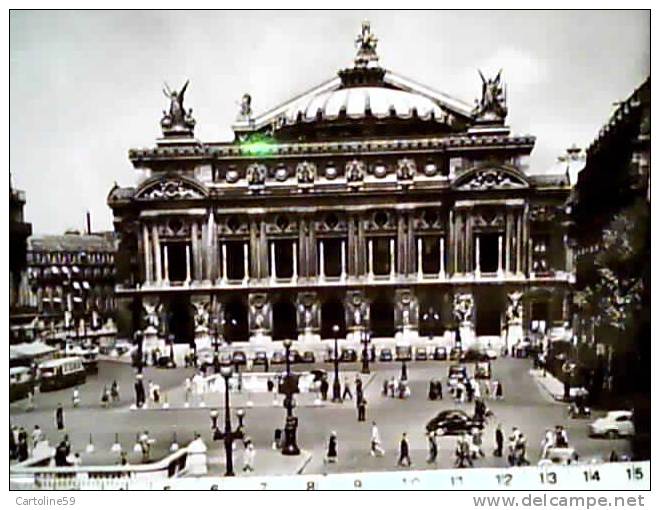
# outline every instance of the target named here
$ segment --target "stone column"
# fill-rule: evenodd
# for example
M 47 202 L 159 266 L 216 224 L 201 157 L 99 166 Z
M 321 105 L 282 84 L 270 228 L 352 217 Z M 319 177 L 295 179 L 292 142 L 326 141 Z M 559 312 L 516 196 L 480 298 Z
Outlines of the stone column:
M 390 263 L 390 278 L 393 279 L 396 277 L 395 266 L 396 259 L 395 256 L 395 243 L 393 239 L 390 239 L 389 247 Z
M 418 277 L 419 279 L 423 279 L 423 266 L 422 262 L 423 248 L 423 239 L 420 237 L 418 237 L 417 242 L 417 271 Z
M 317 262 L 317 248 L 315 228 L 315 222 L 313 218 L 308 223 L 309 227 L 308 236 L 308 263 L 310 272 L 310 276 L 316 275 L 318 274 L 317 269 L 318 269 Z
M 169 251 L 167 243 L 164 247 L 164 277 L 163 281 L 165 285 L 169 285 Z
M 275 281 L 277 277 L 276 264 L 275 249 L 275 245 L 274 241 L 270 241 L 270 280 Z
M 187 243 L 186 246 L 186 280 L 184 284 L 189 285 L 191 281 L 191 258 L 190 247 Z
M 499 235 L 498 238 L 498 265 L 497 274 L 500 278 L 503 274 L 503 268 L 502 264 L 503 258 L 503 239 L 501 235 Z
M 249 254 L 250 258 L 249 263 L 249 273 L 254 279 L 258 279 L 260 275 L 260 255 L 257 225 L 255 218 L 250 218 L 250 245 Z
M 193 219 L 191 223 L 191 235 L 192 257 L 193 262 L 194 260 L 193 274 L 194 280 L 197 281 L 202 280 L 203 276 L 202 277 L 201 271 L 202 267 L 199 247 L 198 228 L 198 224 L 196 219 Z M 206 237 L 205 232 L 203 232 L 203 239 Z
M 149 240 L 149 233 L 147 225 L 143 223 L 143 230 L 142 234 L 143 244 L 144 257 L 145 277 L 145 283 L 151 284 L 153 280 L 152 268 L 152 257 L 151 248 Z
M 522 233 L 523 258 L 525 258 L 522 270 L 525 274 L 529 274 L 532 269 L 532 265 L 531 261 L 532 255 L 532 247 L 529 224 L 529 208 L 528 204 L 525 204 L 523 213 L 522 226 L 523 224 Z
M 513 238 L 512 231 L 512 214 L 511 210 L 507 208 L 506 212 L 505 229 L 504 254 L 505 258 L 504 269 L 505 273 L 509 274 L 511 271 L 511 263 L 512 239 Z
M 368 243 L 368 277 L 372 280 L 374 276 L 373 267 L 373 240 L 369 238 Z
M 222 280 L 221 278 L 222 283 L 226 283 L 228 281 L 227 274 L 227 259 L 226 242 L 223 242 L 222 245 L 221 249 L 222 265 Z
M 357 255 L 357 276 L 365 274 L 367 265 L 365 261 L 365 257 L 367 256 L 365 231 L 364 230 L 364 216 L 361 214 L 358 218 L 358 232 Z M 370 275 L 373 276 L 373 271 L 370 271 Z
M 476 247 L 473 247 L 474 240 L 473 231 L 473 225 L 472 210 L 466 211 L 465 230 L 465 273 L 471 273 L 476 268 L 478 257 L 476 253 Z
M 342 281 L 346 280 L 346 241 L 341 240 L 341 274 L 340 278 Z
M 320 240 L 319 243 L 319 280 L 322 281 L 325 279 L 325 272 L 324 249 L 324 244 L 323 240 Z
M 268 240 L 266 232 L 266 222 L 264 218 L 259 218 L 259 242 L 260 264 L 260 278 L 269 279 L 268 262 Z
M 250 277 L 249 265 L 250 267 L 249 260 L 249 251 L 247 242 L 245 242 L 243 246 L 244 260 L 244 270 L 243 285 L 247 285 L 248 282 Z
M 161 248 L 159 236 L 158 229 L 156 225 L 152 225 L 152 235 L 154 254 L 155 267 L 155 271 L 154 280 L 160 284 L 163 280 L 163 271 L 161 261 Z M 165 280 L 169 283 L 169 276 L 166 272 Z
M 347 242 L 347 247 L 349 255 L 348 260 L 348 266 L 347 271 L 350 276 L 357 276 L 358 272 L 357 271 L 357 237 L 355 225 L 355 218 L 350 215 L 347 218 L 348 233 Z
M 215 219 L 213 210 L 210 210 L 207 226 L 207 242 L 204 248 L 206 272 L 205 279 L 213 282 L 217 277 L 217 241 Z
M 300 266 L 299 271 L 300 275 L 304 277 L 309 275 L 308 271 L 307 258 L 306 232 L 307 226 L 306 219 L 302 215 L 299 219 L 299 233 L 298 240 L 299 254 Z
M 523 261 L 522 252 L 522 238 L 523 240 L 522 231 L 522 211 L 518 211 L 516 218 L 516 274 L 523 274 L 522 259 Z
M 454 218 L 454 214 L 453 210 L 450 210 L 448 216 L 448 231 L 449 235 L 448 242 L 448 272 L 450 276 L 456 272 L 456 248 L 455 233 Z
M 298 245 L 295 239 L 292 242 L 292 255 L 293 261 L 292 259 L 293 264 L 292 279 L 294 282 L 297 281 L 298 277 L 298 248 L 297 250 Z
M 444 237 L 440 237 L 439 244 L 440 242 L 440 257 L 439 274 L 439 278 L 444 280 L 445 276 L 445 248 Z
M 461 274 L 465 272 L 464 261 L 464 233 L 463 214 L 460 210 L 456 212 L 455 227 L 455 244 L 454 242 L 455 261 L 454 274 Z
M 414 216 L 411 212 L 407 212 L 407 240 L 406 247 L 407 245 L 406 270 L 406 275 L 414 274 L 416 258 L 415 255 Z
M 475 269 L 474 273 L 475 277 L 479 277 L 481 272 L 480 263 L 480 238 L 478 234 L 476 237 L 475 235 Z
M 405 220 L 402 212 L 398 211 L 397 214 L 397 249 L 399 254 L 398 261 L 398 268 L 396 268 L 396 272 L 400 274 L 406 274 L 406 239 L 405 226 L 404 222 Z

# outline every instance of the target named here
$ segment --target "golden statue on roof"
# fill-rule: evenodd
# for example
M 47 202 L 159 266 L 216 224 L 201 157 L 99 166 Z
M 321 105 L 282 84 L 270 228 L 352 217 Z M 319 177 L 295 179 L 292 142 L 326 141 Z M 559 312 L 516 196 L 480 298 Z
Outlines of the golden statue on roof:
M 355 63 L 356 67 L 368 67 L 371 62 L 378 62 L 378 56 L 376 52 L 376 48 L 378 40 L 375 35 L 371 31 L 370 22 L 366 20 L 362 22 L 361 34 L 358 35 L 355 42 L 358 49 L 355 59 Z

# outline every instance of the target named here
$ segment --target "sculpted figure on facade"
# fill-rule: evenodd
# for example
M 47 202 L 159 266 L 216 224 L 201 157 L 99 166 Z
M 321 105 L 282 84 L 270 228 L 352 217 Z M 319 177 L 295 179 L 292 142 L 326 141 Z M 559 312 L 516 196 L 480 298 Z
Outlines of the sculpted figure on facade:
M 251 294 L 249 298 L 249 308 L 251 321 L 253 327 L 250 329 L 261 330 L 266 330 L 270 328 L 270 305 L 268 301 L 268 296 L 265 294 Z
M 397 167 L 396 171 L 397 179 L 401 181 L 408 181 L 413 180 L 416 173 L 416 164 L 414 160 L 409 158 L 403 158 L 397 161 Z
M 503 84 L 501 80 L 501 75 L 502 71 L 500 70 L 495 78 L 486 79 L 480 70 L 479 72 L 482 82 L 482 91 L 481 98 L 478 102 L 473 114 L 476 120 L 489 121 L 504 121 L 508 112 L 506 105 L 506 96 Z
M 258 163 L 252 163 L 247 167 L 246 172 L 246 179 L 249 186 L 255 186 L 253 187 L 263 186 L 265 183 L 267 175 L 267 168 L 265 165 Z
M 378 56 L 376 52 L 376 48 L 378 40 L 375 35 L 371 31 L 370 22 L 365 20 L 362 24 L 361 32 L 356 39 L 356 46 L 358 49 L 355 59 L 355 63 L 356 67 L 367 67 L 371 62 L 378 63 Z
M 346 179 L 349 184 L 359 184 L 364 178 L 366 171 L 366 166 L 364 162 L 360 160 L 354 159 L 346 163 L 345 171 Z
M 474 301 L 472 294 L 466 293 L 461 293 L 454 296 L 453 310 L 456 320 L 461 324 L 471 322 L 473 313 Z
M 522 323 L 523 310 L 522 301 L 523 297 L 523 293 L 519 291 L 515 291 L 508 294 L 508 300 L 506 312 L 506 319 L 508 323 Z
M 298 325 L 305 331 L 309 331 L 318 328 L 317 319 L 317 314 L 318 310 L 317 303 L 317 296 L 313 293 L 302 293 L 298 295 Z
M 307 161 L 304 161 L 297 164 L 296 169 L 296 176 L 299 184 L 312 184 L 316 178 L 317 172 L 317 168 L 315 164 Z
M 150 302 L 145 300 L 142 305 L 143 309 L 143 322 L 146 330 L 154 331 L 158 331 L 161 323 L 161 317 L 163 313 L 164 309 L 163 304 L 156 301 L 154 302 Z
M 252 116 L 252 110 L 251 103 L 252 99 L 249 93 L 245 93 L 241 99 L 240 104 L 239 117 L 238 115 L 239 120 L 249 120 Z
M 210 303 L 206 301 L 193 301 L 192 304 L 194 311 L 194 319 L 195 329 L 208 329 L 210 316 Z
M 184 95 L 189 83 L 188 79 L 180 91 L 172 90 L 165 82 L 163 92 L 170 101 L 169 111 L 164 111 L 161 123 L 164 132 L 173 131 L 178 129 L 182 129 L 186 131 L 191 131 L 195 125 L 195 121 L 192 115 L 192 109 L 186 111 L 184 107 Z

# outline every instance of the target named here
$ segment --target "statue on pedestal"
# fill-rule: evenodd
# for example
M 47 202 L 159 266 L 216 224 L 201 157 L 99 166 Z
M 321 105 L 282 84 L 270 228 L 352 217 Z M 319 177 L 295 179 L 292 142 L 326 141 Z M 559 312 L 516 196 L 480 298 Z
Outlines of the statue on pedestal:
M 479 72 L 482 82 L 482 97 L 477 103 L 473 113 L 474 118 L 478 121 L 495 122 L 503 122 L 508 112 L 506 105 L 506 94 L 501 79 L 502 70 L 500 70 L 494 79 L 486 79 L 480 70 Z
M 161 120 L 161 124 L 164 134 L 180 133 L 191 134 L 196 122 L 192 116 L 192 108 L 186 112 L 183 104 L 185 92 L 189 83 L 188 79 L 180 91 L 172 90 L 165 82 L 163 91 L 164 95 L 170 100 L 169 112 L 163 111 L 163 117 Z
M 508 294 L 508 304 L 506 312 L 506 317 L 507 323 L 521 323 L 522 321 L 523 310 L 522 303 L 523 293 L 519 291 L 515 291 Z
M 472 318 L 474 305 L 474 300 L 472 294 L 465 293 L 467 294 L 457 294 L 454 296 L 453 311 L 456 319 L 459 324 L 470 323 L 472 322 Z

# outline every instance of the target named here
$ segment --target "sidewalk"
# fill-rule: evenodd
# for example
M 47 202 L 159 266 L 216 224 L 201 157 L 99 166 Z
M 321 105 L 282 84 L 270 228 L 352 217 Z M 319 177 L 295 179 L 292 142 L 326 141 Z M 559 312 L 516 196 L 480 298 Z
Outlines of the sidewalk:
M 236 476 L 263 476 L 292 475 L 301 474 L 312 458 L 312 452 L 302 449 L 300 455 L 294 456 L 283 455 L 279 450 L 265 449 L 257 449 L 255 457 L 255 472 L 242 472 L 243 464 L 243 454 L 242 447 L 238 447 L 233 453 L 234 469 Z M 224 449 L 215 449 L 210 451 L 207 461 L 208 476 L 224 476 L 226 461 Z
M 564 384 L 547 371 L 545 377 L 542 369 L 530 369 L 529 373 L 542 390 L 555 401 L 563 402 L 564 398 Z

